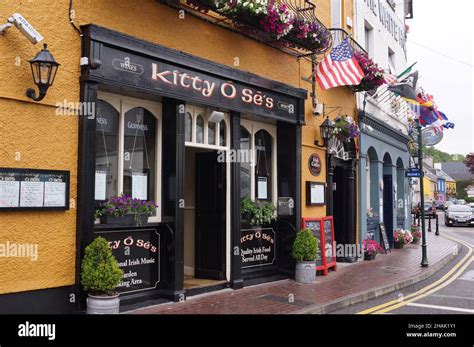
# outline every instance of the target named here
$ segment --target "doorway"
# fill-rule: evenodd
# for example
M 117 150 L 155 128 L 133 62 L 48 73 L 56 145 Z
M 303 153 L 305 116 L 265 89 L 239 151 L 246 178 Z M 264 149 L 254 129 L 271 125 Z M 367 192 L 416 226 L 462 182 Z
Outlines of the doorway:
M 388 232 L 387 233 L 388 241 L 391 246 L 393 246 L 393 232 L 394 228 L 393 223 L 393 188 L 392 175 L 384 175 L 383 178 L 383 219 L 385 227 Z
M 189 295 L 190 291 L 206 288 L 226 283 L 226 213 L 227 209 L 226 188 L 226 163 L 218 161 L 218 151 L 210 149 L 186 147 L 185 158 L 185 208 L 184 227 L 185 231 L 184 246 L 184 287 Z

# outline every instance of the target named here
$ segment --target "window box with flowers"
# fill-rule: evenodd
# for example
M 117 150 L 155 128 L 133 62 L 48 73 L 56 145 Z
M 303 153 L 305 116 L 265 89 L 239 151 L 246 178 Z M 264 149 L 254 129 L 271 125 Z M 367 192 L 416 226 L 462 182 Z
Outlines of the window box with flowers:
M 356 86 L 352 86 L 351 89 L 358 92 L 367 91 L 371 91 L 376 89 L 385 83 L 384 74 L 383 76 L 384 71 L 378 67 L 378 65 L 364 52 L 355 52 L 354 55 L 360 66 L 365 75 L 360 84 Z
M 364 260 L 371 261 L 369 260 L 374 260 L 377 254 L 381 252 L 382 250 L 381 246 L 374 240 L 370 239 L 365 239 L 364 241 L 363 239 L 363 244 Z
M 250 226 L 253 228 L 257 228 L 263 226 L 261 225 L 270 224 L 276 220 L 276 210 L 271 202 L 257 201 L 258 202 L 253 201 L 249 198 L 243 198 L 241 201 L 241 207 L 242 223 Z
M 339 116 L 335 121 L 333 133 L 332 135 L 343 143 L 348 143 L 359 136 L 360 132 L 359 128 L 352 117 L 348 116 Z
M 108 199 L 105 203 L 100 204 L 96 209 L 95 214 L 95 218 L 100 218 L 101 224 L 109 224 L 127 226 L 139 226 L 147 223 L 148 216 L 155 214 L 157 206 L 154 201 L 149 201 L 137 199 L 127 195 L 119 195 Z
M 316 53 L 323 53 L 330 47 L 332 40 L 330 32 L 317 21 L 309 22 L 300 16 L 294 19 L 292 28 L 284 38 L 288 46 L 291 47 L 304 49 L 308 49 Z

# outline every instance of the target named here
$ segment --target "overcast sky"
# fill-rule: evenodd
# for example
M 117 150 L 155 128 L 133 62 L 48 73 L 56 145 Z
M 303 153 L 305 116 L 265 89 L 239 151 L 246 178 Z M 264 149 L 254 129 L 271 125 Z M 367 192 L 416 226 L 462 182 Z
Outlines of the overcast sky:
M 445 129 L 443 141 L 435 147 L 449 153 L 457 153 L 466 154 L 474 151 L 474 128 L 473 111 L 474 107 L 473 86 L 473 62 L 474 0 L 414 0 L 414 18 L 407 21 L 409 28 L 407 47 L 408 51 L 408 63 L 418 62 L 417 66 L 420 76 L 419 83 L 426 92 L 433 95 L 439 109 L 445 113 L 449 119 L 455 123 L 455 129 Z M 464 62 L 472 66 L 466 65 L 444 56 L 442 54 Z M 436 53 L 429 50 L 430 48 L 443 54 Z M 403 0 L 395 0 L 399 3 Z

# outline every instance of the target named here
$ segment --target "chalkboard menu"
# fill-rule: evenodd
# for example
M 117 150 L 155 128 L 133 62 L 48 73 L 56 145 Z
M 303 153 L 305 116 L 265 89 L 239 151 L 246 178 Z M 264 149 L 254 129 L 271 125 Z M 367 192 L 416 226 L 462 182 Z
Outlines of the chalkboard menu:
M 336 270 L 336 262 L 334 244 L 333 245 L 334 236 L 333 217 L 326 217 L 322 218 L 302 218 L 302 228 L 312 230 L 313 234 L 318 240 L 318 258 L 316 264 L 316 270 L 322 270 L 323 275 L 328 275 L 328 269 L 332 267 Z
M 28 210 L 37 209 L 41 210 L 46 209 L 61 210 L 65 210 L 69 209 L 69 196 L 70 178 L 69 171 L 45 170 L 30 169 L 0 168 L 0 210 Z
M 142 291 L 156 288 L 160 280 L 160 235 L 155 229 L 145 230 L 107 231 L 95 233 L 105 238 L 108 241 L 114 255 L 124 273 L 123 277 L 116 289 L 121 294 Z
M 335 260 L 333 246 L 334 248 L 333 239 L 334 234 L 333 227 L 333 222 L 332 217 L 325 217 L 323 220 L 324 231 L 325 247 L 325 252 L 328 265 L 329 264 L 335 263 Z
M 276 246 L 275 233 L 272 228 L 258 228 L 254 229 L 245 229 L 241 230 L 241 250 L 242 268 L 248 268 L 269 265 L 273 264 L 276 259 L 276 251 L 275 253 Z
M 306 228 L 311 230 L 312 231 L 314 236 L 318 239 L 318 248 L 316 264 L 318 270 L 323 268 L 323 264 L 324 264 L 323 260 L 322 249 L 323 242 L 321 240 L 321 219 L 315 219 L 317 218 L 312 219 L 306 218 L 303 221 L 303 228 L 306 229 Z
M 386 254 L 388 249 L 391 253 L 390 246 L 386 232 L 386 230 L 384 224 L 385 223 L 380 223 L 379 225 L 381 237 L 382 245 L 382 247 L 385 251 Z

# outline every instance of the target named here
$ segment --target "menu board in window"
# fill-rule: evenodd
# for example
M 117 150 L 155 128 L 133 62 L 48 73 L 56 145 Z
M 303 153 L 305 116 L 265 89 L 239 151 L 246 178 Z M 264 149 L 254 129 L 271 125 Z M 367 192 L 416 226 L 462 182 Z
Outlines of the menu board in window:
M 323 270 L 325 269 L 324 264 L 324 262 L 322 250 L 322 246 L 323 244 L 321 236 L 321 223 L 322 219 L 318 218 L 303 218 L 302 224 L 302 228 L 305 229 L 310 229 L 313 233 L 313 234 L 318 240 L 318 249 L 317 258 L 316 262 L 317 270 Z
M 69 171 L 5 168 L 0 168 L 0 210 L 13 210 L 50 209 L 65 210 L 69 209 Z

